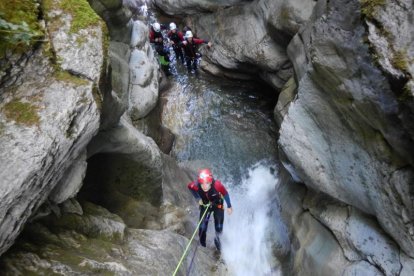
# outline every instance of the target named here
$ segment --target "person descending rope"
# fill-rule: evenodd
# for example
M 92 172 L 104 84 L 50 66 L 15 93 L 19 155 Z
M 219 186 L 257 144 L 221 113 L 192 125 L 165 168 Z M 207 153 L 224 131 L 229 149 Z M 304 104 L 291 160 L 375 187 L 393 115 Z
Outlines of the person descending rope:
M 156 22 L 151 25 L 151 27 L 149 33 L 149 37 L 150 43 L 153 43 L 155 49 L 159 56 L 159 59 L 162 70 L 167 74 L 165 75 L 170 75 L 169 68 L 170 59 L 169 56 L 169 52 L 164 46 L 164 39 L 161 30 L 161 28 L 165 28 L 166 27 L 162 26 L 157 22 Z
M 182 43 L 185 55 L 187 68 L 190 73 L 193 68 L 196 72 L 197 68 L 197 60 L 200 55 L 198 52 L 198 45 L 203 44 L 207 44 L 209 48 L 212 46 L 211 42 L 210 42 L 206 40 L 197 38 L 193 38 L 193 35 L 191 31 L 187 31 L 185 35 L 185 39 Z
M 170 30 L 167 35 L 170 40 L 172 43 L 172 47 L 175 53 L 176 59 L 178 63 L 178 60 L 181 60 L 181 63 L 184 64 L 184 58 L 182 46 L 180 44 L 184 41 L 184 37 L 182 32 L 178 31 L 177 28 L 176 24 L 173 22 L 171 22 L 169 26 L 170 28 Z
M 219 252 L 221 248 L 220 236 L 223 230 L 224 214 L 223 198 L 226 201 L 228 214 L 231 215 L 232 211 L 232 208 L 229 195 L 225 187 L 219 180 L 215 180 L 210 170 L 208 169 L 203 169 L 199 171 L 197 180 L 189 183 L 188 188 L 199 203 L 200 207 L 200 220 L 208 207 L 207 215 L 200 225 L 199 232 L 200 244 L 204 247 L 206 247 L 206 236 L 209 218 L 211 213 L 214 213 L 214 218 L 216 237 L 215 235 L 214 242 L 217 249 Z

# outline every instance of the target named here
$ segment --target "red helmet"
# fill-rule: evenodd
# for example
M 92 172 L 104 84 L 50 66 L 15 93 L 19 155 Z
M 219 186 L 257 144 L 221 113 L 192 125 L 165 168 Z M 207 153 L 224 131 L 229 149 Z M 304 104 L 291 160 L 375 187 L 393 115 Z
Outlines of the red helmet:
M 211 183 L 213 181 L 213 177 L 211 171 L 208 169 L 203 169 L 199 171 L 198 180 L 199 183 Z

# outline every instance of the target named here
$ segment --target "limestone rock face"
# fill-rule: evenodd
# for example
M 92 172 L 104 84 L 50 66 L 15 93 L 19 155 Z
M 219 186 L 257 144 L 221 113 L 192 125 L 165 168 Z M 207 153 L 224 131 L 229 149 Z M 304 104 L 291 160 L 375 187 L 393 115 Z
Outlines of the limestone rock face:
M 163 221 L 163 228 L 174 231 L 183 235 L 190 236 L 194 230 L 193 230 L 196 226 L 196 222 L 194 219 L 199 212 L 197 204 L 191 193 L 187 192 L 187 184 L 194 180 L 195 171 L 178 166 L 177 163 L 170 156 L 162 155 L 163 163 L 163 201 L 161 210 Z
M 280 126 L 283 120 L 283 118 L 287 113 L 290 104 L 294 99 L 296 95 L 296 90 L 297 88 L 296 83 L 293 77 L 287 81 L 279 95 L 277 103 L 275 107 L 274 112 L 276 123 Z
M 112 104 L 104 105 L 105 109 L 103 110 L 104 116 L 109 122 L 104 127 L 116 124 L 123 112 L 126 110 L 133 120 L 143 119 L 156 105 L 158 98 L 158 64 L 148 40 L 148 27 L 141 21 L 132 19 L 132 14 L 128 7 L 123 4 L 121 0 L 107 1 L 93 0 L 89 2 L 94 9 L 105 21 L 108 27 L 110 37 L 109 48 L 110 63 L 112 69 L 111 82 L 110 86 L 112 90 L 106 102 Z
M 186 194 L 176 192 L 190 180 L 188 173 L 179 168 L 175 162 L 162 155 L 155 142 L 134 127 L 131 121 L 144 118 L 156 105 L 158 98 L 158 66 L 148 40 L 148 29 L 144 23 L 131 20 L 131 13 L 118 1 L 100 1 L 90 1 L 91 6 L 106 20 L 111 40 L 108 44 L 104 37 L 107 32 L 101 21 L 79 30 L 73 30 L 77 15 L 62 12 L 59 1 L 52 1 L 45 14 L 51 44 L 41 44 L 19 69 L 22 75 L 1 91 L 0 120 L 1 201 L 0 206 L 0 254 L 4 253 L 12 244 L 24 225 L 26 229 L 10 252 L 6 253 L 0 262 L 1 270 L 7 275 L 33 273 L 43 274 L 60 273 L 66 274 L 105 273 L 128 275 L 156 274 L 162 271 L 173 272 L 188 239 L 173 232 L 189 236 L 195 229 L 187 216 L 186 203 L 196 207 Z M 204 275 L 216 269 L 214 256 L 206 250 L 200 249 L 193 266 L 194 273 Z M 148 268 L 148 263 L 155 259 L 159 260 L 161 251 L 162 261 Z M 141 228 L 147 230 L 134 230 L 127 227 Z M 105 55 L 109 49 L 109 61 Z
M 302 185 L 292 182 L 290 178 L 285 170 L 281 170 L 279 177 L 280 181 L 276 188 L 278 197 L 280 204 L 280 219 L 287 225 L 290 248 L 288 256 L 282 263 L 282 271 L 287 274 L 304 275 L 342 275 L 342 273 L 351 263 L 345 256 L 340 245 L 331 232 L 326 229 L 312 214 L 303 208 L 302 203 L 306 194 L 306 188 Z
M 148 37 L 148 27 L 140 21 L 134 21 L 132 31 L 131 46 L 134 47 L 131 53 L 129 64 L 130 72 L 129 95 L 129 113 L 132 119 L 135 120 L 145 117 L 156 105 L 158 98 L 158 66 L 149 43 L 148 39 L 142 39 Z
M 173 15 L 182 15 L 197 14 L 205 12 L 213 12 L 221 8 L 231 7 L 231 6 L 243 4 L 249 1 L 245 0 L 228 0 L 224 1 L 206 0 L 199 1 L 193 0 L 186 0 L 182 1 L 176 0 L 171 1 L 165 0 L 154 0 L 153 3 L 167 13 Z
M 414 65 L 412 61 L 414 56 L 414 46 L 412 42 L 414 39 L 414 34 L 412 30 L 413 24 L 412 20 L 414 3 L 405 0 L 403 1 L 385 1 L 383 5 L 376 5 L 373 10 L 363 10 L 367 18 L 366 22 L 368 27 L 368 39 L 369 43 L 376 55 L 380 69 L 394 82 L 394 84 L 401 94 L 397 95 L 405 100 L 404 104 L 406 108 L 413 112 L 414 108 L 412 100 L 413 92 L 413 83 Z M 396 147 L 400 154 L 410 159 L 412 164 L 413 159 L 412 155 L 407 155 L 404 148 L 408 146 L 407 144 L 401 144 L 402 148 L 397 148 L 400 142 L 399 138 L 393 146 Z M 412 122 L 405 122 L 409 119 L 405 117 L 410 114 L 405 114 L 404 122 L 407 129 L 413 127 Z M 411 138 L 414 136 L 411 130 Z M 380 24 L 375 24 L 376 20 Z
M 59 76 L 54 76 L 51 72 L 50 64 L 45 63 L 39 51 L 26 67 L 22 77 L 44 73 L 43 78 L 27 80 L 12 93 L 6 91 L 1 93 L 8 99 L 1 103 L 0 121 L 3 127 L 0 137 L 0 189 L 0 213 L 0 252 L 4 252 L 11 244 L 28 218 L 47 197 L 67 170 L 83 151 L 87 144 L 98 131 L 100 114 L 92 93 L 93 87 L 93 82 L 86 80 L 81 80 L 73 76 L 61 80 Z
M 391 1 L 379 4 L 369 11 L 357 1 L 349 1 L 345 4 L 340 1 L 318 1 L 311 20 L 294 38 L 288 48 L 288 53 L 294 65 L 298 88 L 297 98 L 290 104 L 288 112 L 281 125 L 279 145 L 296 169 L 299 176 L 309 187 L 323 192 L 341 201 L 360 208 L 364 212 L 376 216 L 380 224 L 405 252 L 411 256 L 414 251 L 414 237 L 412 189 L 413 177 L 413 103 L 410 71 L 413 64 L 399 69 L 397 63 L 386 62 L 391 58 L 399 55 L 402 46 L 407 49 L 406 58 L 410 60 L 412 44 L 401 37 L 408 29 L 413 30 L 412 21 L 406 19 L 412 16 L 412 2 L 402 0 L 398 5 Z M 380 264 L 386 270 L 392 274 L 399 269 L 390 265 Z M 399 22 L 403 22 L 400 35 L 398 30 Z M 380 32 L 377 27 L 382 25 L 385 31 Z M 373 26 L 374 17 L 377 23 Z
M 38 46 L 24 63 L 15 62 L 14 67 L 21 73 L 6 87 L 1 87 L 0 118 L 0 255 L 10 246 L 28 219 L 48 197 L 53 190 L 52 201 L 59 203 L 74 196 L 82 183 L 82 179 L 85 171 L 85 147 L 98 131 L 100 122 L 100 93 L 97 87 L 104 69 L 104 57 L 105 53 L 103 45 L 104 35 L 103 23 L 97 16 L 95 23 L 76 30 L 71 30 L 76 15 L 64 12 L 60 2 L 56 1 L 50 6 L 46 5 L 43 11 L 46 21 L 47 38 L 49 42 Z
M 57 185 L 51 193 L 49 197 L 50 200 L 55 203 L 58 204 L 65 202 L 67 199 L 72 198 L 77 194 L 83 183 L 83 180 L 85 176 L 87 167 L 86 156 L 86 151 L 85 149 L 73 163 L 70 168 L 68 168 L 65 174 Z
M 57 27 L 51 27 L 49 33 L 52 44 L 59 64 L 62 69 L 84 77 L 91 80 L 96 80 L 99 78 L 103 61 L 104 54 L 103 47 L 103 42 L 104 38 L 103 33 L 104 29 L 100 25 L 104 23 L 100 20 L 97 21 L 96 25 L 92 25 L 86 29 L 82 29 L 76 32 L 71 31 L 71 26 L 73 23 L 73 16 L 56 7 L 55 9 L 48 10 L 47 16 L 49 16 L 48 25 L 59 26 Z
M 280 259 L 283 271 L 287 274 L 304 275 L 408 275 L 412 272 L 413 264 L 413 259 L 408 257 L 400 250 L 395 242 L 385 233 L 374 219 L 355 208 L 340 202 L 326 195 L 307 189 L 302 185 L 292 181 L 286 170 L 281 169 L 279 176 L 280 181 L 276 188 L 280 204 L 280 213 L 282 222 L 286 225 L 289 233 L 287 237 L 290 247 L 284 258 Z
M 100 274 L 127 275 L 156 275 L 161 273 L 172 274 L 189 239 L 168 231 L 160 231 L 144 229 L 128 229 L 121 218 L 94 204 L 83 202 L 84 215 L 71 214 L 65 213 L 59 218 L 52 216 L 47 217 L 28 226 L 24 233 L 24 237 L 16 243 L 14 252 L 8 252 L 0 261 L 0 266 L 3 275 L 29 274 L 27 273 L 44 274 L 62 273 L 69 275 Z M 195 275 L 222 275 L 223 267 L 214 265 L 214 257 L 211 252 L 203 248 L 198 248 L 191 270 Z M 181 271 L 185 271 L 190 265 L 191 258 L 187 258 L 183 263 Z
M 365 261 L 385 272 L 385 275 L 398 275 L 401 269 L 401 265 L 406 262 L 400 260 L 399 248 L 383 231 L 376 221 L 364 214 L 356 208 L 341 204 L 321 195 L 316 195 L 312 193 L 308 193 L 304 203 L 305 207 L 309 208 L 311 214 L 331 230 L 341 246 L 347 259 L 354 262 L 361 261 Z
M 111 40 L 109 50 L 110 48 L 111 65 L 114 70 L 112 76 L 112 86 L 114 93 L 133 120 L 137 120 L 146 116 L 156 105 L 158 98 L 158 66 L 152 48 L 150 47 L 148 39 L 143 39 L 148 37 L 148 27 L 143 23 L 139 21 L 130 21 L 127 26 L 128 27 L 120 30 L 124 32 L 131 31 L 131 37 L 128 43 L 120 41 Z
M 279 90 L 292 75 L 291 64 L 286 54 L 286 46 L 302 24 L 310 17 L 315 1 L 260 1 L 248 2 L 242 5 L 220 10 L 214 13 L 192 18 L 191 22 L 195 27 L 195 31 L 199 37 L 211 40 L 214 45 L 209 51 L 204 51 L 204 56 L 210 66 L 215 66 L 215 70 L 209 70 L 208 66 L 204 69 L 221 74 L 227 71 L 237 71 L 233 78 L 239 78 L 239 74 L 245 74 L 245 78 L 257 76 Z M 228 72 L 224 74 L 233 77 Z
M 129 227 L 157 229 L 161 228 L 158 217 L 158 212 L 162 199 L 162 164 L 161 153 L 154 141 L 134 128 L 127 116 L 125 114 L 118 125 L 106 131 L 101 131 L 94 139 L 88 147 L 88 152 L 93 156 L 89 161 L 90 168 L 85 180 L 85 185 L 82 197 L 101 205 L 122 217 Z

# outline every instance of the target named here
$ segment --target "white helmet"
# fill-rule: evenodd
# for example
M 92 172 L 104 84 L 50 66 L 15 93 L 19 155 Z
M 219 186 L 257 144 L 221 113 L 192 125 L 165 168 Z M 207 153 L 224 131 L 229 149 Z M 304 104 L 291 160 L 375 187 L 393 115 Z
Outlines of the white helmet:
M 187 31 L 185 34 L 185 37 L 188 38 L 192 38 L 193 36 L 192 32 L 191 31 Z
M 161 28 L 160 24 L 156 22 L 152 25 L 152 26 L 155 32 L 160 32 Z
M 173 22 L 171 22 L 169 26 L 170 30 L 175 30 L 177 27 L 175 23 Z

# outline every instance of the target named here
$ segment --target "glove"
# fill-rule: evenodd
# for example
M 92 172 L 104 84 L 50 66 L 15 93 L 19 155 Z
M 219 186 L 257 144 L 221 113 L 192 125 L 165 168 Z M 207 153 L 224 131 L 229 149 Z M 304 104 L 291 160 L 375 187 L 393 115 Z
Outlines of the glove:
M 199 199 L 199 205 L 204 205 L 202 199 Z
M 231 215 L 233 211 L 231 207 L 226 209 L 228 210 L 227 211 L 228 215 Z

